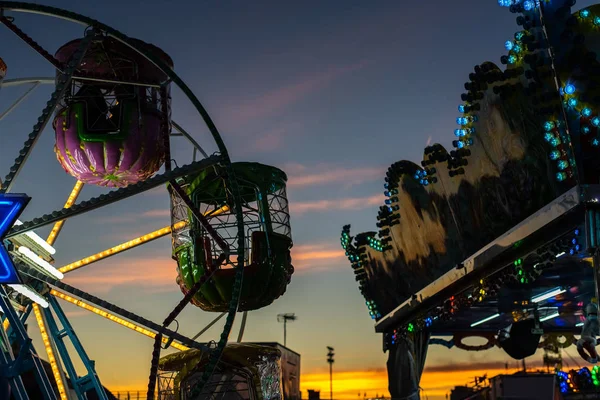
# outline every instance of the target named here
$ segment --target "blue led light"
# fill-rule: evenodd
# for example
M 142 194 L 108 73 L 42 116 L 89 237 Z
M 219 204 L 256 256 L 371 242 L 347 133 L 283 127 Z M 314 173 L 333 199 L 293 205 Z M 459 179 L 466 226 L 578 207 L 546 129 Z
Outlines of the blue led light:
M 544 128 L 546 131 L 550 131 L 554 129 L 556 127 L 555 123 L 551 121 L 548 121 L 544 123 Z
M 504 45 L 505 49 L 508 51 L 512 50 L 514 45 L 512 41 L 506 41 Z
M 585 18 L 587 18 L 588 17 L 590 13 L 589 10 L 585 9 L 586 10 L 581 10 L 579 13 L 580 17 Z
M 544 136 L 544 138 L 547 142 L 551 142 L 555 137 L 552 133 L 548 132 L 546 132 Z
M 465 106 L 461 104 L 461 105 L 458 106 L 458 111 L 462 113 L 466 112 L 465 111 Z
M 569 95 L 571 95 L 576 92 L 574 91 L 576 90 L 574 85 L 570 84 L 567 84 L 564 89 L 564 92 Z
M 595 137 L 592 141 L 592 145 L 596 147 L 598 147 L 600 145 L 600 141 L 596 138 Z
M 591 116 L 592 112 L 592 110 L 590 108 L 586 107 L 582 109 L 581 114 L 582 116 L 587 118 Z
M 590 133 L 590 128 L 588 126 L 584 126 L 581 128 L 581 132 L 585 135 L 586 135 Z
M 3 240 L 7 233 L 12 227 L 29 200 L 28 196 L 22 195 L 10 195 L 0 194 L 0 283 L 9 284 L 15 284 L 21 282 L 18 274 L 10 256 L 3 244 Z
M 550 159 L 552 160 L 556 160 L 560 158 L 561 154 L 558 150 L 554 150 L 550 152 Z
M 524 37 L 525 33 L 524 31 L 519 31 L 521 32 L 516 32 L 515 35 L 514 34 L 516 40 L 519 41 Z
M 520 45 L 516 45 L 513 47 L 513 51 L 516 53 L 520 53 L 522 51 L 522 47 Z
M 558 166 L 559 170 L 565 170 L 569 165 L 568 161 L 564 160 L 560 160 L 558 163 Z
M 508 58 L 508 64 L 512 64 L 516 63 L 517 59 L 516 56 L 512 55 L 511 54 Z
M 463 148 L 464 147 L 464 143 L 462 141 L 458 141 L 457 146 L 455 146 L 459 149 Z
M 530 11 L 534 9 L 535 8 L 535 4 L 534 1 L 528 0 L 527 0 L 523 3 L 523 7 L 525 11 Z
M 596 116 L 597 117 L 592 118 L 591 121 L 592 125 L 594 125 L 596 127 L 600 126 L 600 118 Z
M 578 102 L 577 99 L 573 98 L 570 98 L 567 103 L 569 107 L 573 107 L 573 108 L 577 106 Z
M 595 16 L 593 19 L 593 24 L 597 26 L 600 25 L 600 18 L 599 16 Z

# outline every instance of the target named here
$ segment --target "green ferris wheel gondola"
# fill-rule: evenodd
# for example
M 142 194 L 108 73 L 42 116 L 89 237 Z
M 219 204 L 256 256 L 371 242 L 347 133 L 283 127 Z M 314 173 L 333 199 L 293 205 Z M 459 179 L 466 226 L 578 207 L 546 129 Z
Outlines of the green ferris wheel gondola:
M 284 172 L 274 167 L 257 163 L 242 162 L 232 164 L 240 189 L 243 206 L 247 246 L 244 263 L 243 285 L 238 310 L 243 311 L 254 310 L 267 306 L 284 293 L 294 270 L 291 261 L 290 250 L 292 246 L 286 191 L 287 178 Z M 224 312 L 229 309 L 233 293 L 235 274 L 233 260 L 220 258 L 219 248 L 213 239 L 187 208 L 181 208 L 176 194 L 172 194 L 172 226 L 186 220 L 185 228 L 173 229 L 173 258 L 178 262 L 178 273 L 177 282 L 184 294 L 205 275 L 211 275 L 210 279 L 193 298 L 192 303 L 206 311 Z M 222 169 L 216 168 L 206 170 L 197 175 L 184 177 L 179 182 L 195 205 L 205 216 L 220 237 L 233 248 L 236 244 L 235 217 L 231 211 L 233 207 Z

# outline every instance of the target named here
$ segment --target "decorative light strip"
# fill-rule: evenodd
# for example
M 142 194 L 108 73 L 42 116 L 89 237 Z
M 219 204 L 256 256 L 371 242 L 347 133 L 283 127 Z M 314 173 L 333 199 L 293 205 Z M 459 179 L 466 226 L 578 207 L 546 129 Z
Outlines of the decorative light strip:
M 30 249 L 24 246 L 18 247 L 18 252 L 24 255 L 25 257 L 41 267 L 50 274 L 60 280 L 64 278 L 64 274 L 61 272 Z
M 188 221 L 180 221 L 173 225 L 173 227 L 169 226 L 160 229 L 116 246 L 93 255 L 64 266 L 58 269 L 61 273 L 66 273 L 125 251 L 165 236 L 172 233 L 172 228 L 176 230 L 183 228 L 188 225 Z M 226 205 L 215 210 L 205 212 L 204 215 L 208 217 L 213 217 L 225 213 L 231 209 Z
M 28 231 L 24 233 L 28 237 L 41 247 L 50 254 L 53 255 L 56 253 L 56 249 L 50 244 L 45 241 L 38 235 L 34 232 L 32 231 Z M 17 226 L 24 224 L 19 220 L 18 219 L 15 223 L 16 227 Z
M 84 183 L 80 181 L 77 181 L 63 208 L 70 208 L 74 204 L 82 190 Z M 54 244 L 66 220 L 62 220 L 55 223 L 46 241 L 50 245 Z
M 40 295 L 32 289 L 25 285 L 21 284 L 9 284 L 8 286 L 17 292 L 28 298 L 42 307 L 46 309 L 49 305 L 47 301 Z
M 555 312 L 551 314 L 543 317 L 539 319 L 541 320 L 538 321 L 542 322 L 555 318 L 559 316 L 559 312 Z
M 543 301 L 554 297 L 567 291 L 564 289 L 559 287 L 552 290 L 534 297 L 531 300 L 531 302 L 536 303 L 542 302 Z
M 118 245 L 93 255 L 89 256 L 77 261 L 59 268 L 58 270 L 63 273 L 67 273 L 82 267 L 109 257 L 157 239 L 166 236 L 172 232 L 171 225 L 163 228 L 124 243 Z M 179 229 L 184 227 L 188 224 L 185 220 L 177 223 L 172 227 L 175 229 Z
M 95 307 L 61 292 L 60 292 L 55 289 L 51 289 L 50 294 L 62 299 L 81 308 L 94 313 L 130 329 L 154 339 L 156 337 L 156 333 L 141 327 L 133 323 L 114 315 L 99 308 Z M 189 348 L 174 341 L 169 345 L 176 349 L 183 351 L 189 350 Z M 166 344 L 170 340 L 166 337 L 162 337 L 162 342 Z
M 59 368 L 47 331 L 41 312 L 37 304 L 33 304 L 33 309 L 39 328 L 42 340 L 44 344 L 45 349 L 48 356 L 48 361 L 50 362 L 52 371 L 57 385 L 61 400 L 68 400 L 66 390 L 62 380 L 61 374 Z
M 492 320 L 500 316 L 498 313 L 491 316 L 485 318 L 472 324 L 469 326 L 474 327 L 484 323 Z

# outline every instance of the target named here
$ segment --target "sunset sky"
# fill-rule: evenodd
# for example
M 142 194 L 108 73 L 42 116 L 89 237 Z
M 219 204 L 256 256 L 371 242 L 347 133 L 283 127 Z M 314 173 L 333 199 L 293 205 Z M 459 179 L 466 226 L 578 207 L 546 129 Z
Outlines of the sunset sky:
M 342 225 L 351 223 L 355 232 L 375 229 L 377 207 L 382 203 L 385 168 L 401 158 L 420 162 L 425 144 L 439 142 L 450 147 L 460 96 L 473 66 L 487 60 L 497 62 L 505 52 L 503 44 L 517 29 L 514 15 L 499 7 L 496 0 L 428 1 L 366 0 L 197 0 L 105 0 L 101 2 L 55 0 L 44 3 L 91 16 L 123 32 L 159 46 L 173 57 L 176 71 L 198 95 L 219 128 L 234 160 L 262 162 L 280 167 L 287 172 L 294 244 L 293 257 L 296 272 L 285 296 L 269 307 L 249 313 L 245 341 L 283 341 L 283 327 L 275 320 L 278 313 L 295 312 L 299 320 L 288 325 L 288 346 L 302 355 L 302 389 L 321 389 L 323 397 L 329 397 L 326 345 L 336 347 L 334 397 L 354 400 L 359 393 L 387 394 L 386 356 L 338 240 Z M 175 262 L 171 260 L 170 240 L 166 238 L 67 275 L 64 281 L 160 323 L 182 297 L 175 283 Z M 169 201 L 163 188 L 69 221 L 56 245 L 58 267 L 169 224 Z M 103 382 L 109 389 L 146 389 L 153 341 L 66 303 L 65 307 Z M 52 153 L 53 133 L 47 128 L 12 192 L 25 192 L 34 198 L 23 216 L 25 220 L 62 207 L 75 181 L 64 173 Z M 422 385 L 429 400 L 442 399 L 452 386 L 466 383 L 485 370 L 491 375 L 502 372 L 509 358 L 498 350 L 477 354 L 431 346 Z M 4 177 L 47 100 L 52 88 L 44 86 L 0 124 L 0 174 Z M 8 78 L 54 75 L 51 66 L 4 28 L 0 32 L 0 55 L 8 65 Z M 84 33 L 81 26 L 44 17 L 19 14 L 16 23 L 52 53 L 62 44 Z M 191 132 L 210 153 L 216 149 L 204 126 L 180 93 L 173 91 L 173 118 Z M 178 319 L 181 332 L 192 337 L 216 316 L 189 306 Z M 25 87 L 0 90 L 0 111 L 12 102 Z M 191 154 L 184 141 L 174 138 L 174 155 L 185 164 Z M 29 326 L 40 354 L 43 350 L 32 319 Z M 221 323 L 204 336 L 213 341 L 220 337 Z M 81 199 L 100 194 L 100 189 L 85 187 Z M 592 1 L 579 1 L 576 8 L 591 5 Z

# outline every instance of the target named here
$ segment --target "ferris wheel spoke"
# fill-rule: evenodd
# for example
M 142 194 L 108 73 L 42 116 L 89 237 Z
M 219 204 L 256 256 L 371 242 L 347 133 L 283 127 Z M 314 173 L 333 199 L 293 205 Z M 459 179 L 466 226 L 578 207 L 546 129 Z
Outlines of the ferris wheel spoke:
M 13 227 L 5 237 L 8 238 L 63 220 L 97 209 L 161 186 L 179 177 L 200 172 L 202 170 L 217 164 L 224 159 L 218 155 L 213 155 L 208 158 L 174 169 L 170 172 L 156 175 L 149 179 L 127 187 L 118 189 L 110 192 L 73 205 L 69 208 L 64 208 L 42 216 L 31 221 L 25 222 L 21 225 Z
M 54 110 L 65 93 L 68 90 L 70 81 L 75 70 L 79 65 L 92 41 L 92 38 L 95 34 L 93 29 L 86 33 L 86 35 L 70 59 L 66 67 L 65 73 L 60 75 L 56 84 L 56 88 L 47 104 L 38 120 L 19 154 L 0 188 L 0 193 L 5 193 L 10 191 L 15 179 L 22 168 L 45 127 L 50 119 Z
M 223 317 L 228 314 L 224 312 L 225 313 L 222 313 L 218 316 L 200 331 L 199 333 L 192 337 L 192 340 L 195 340 L 207 331 L 213 326 Z
M 128 327 L 127 323 L 134 323 L 148 330 L 154 331 L 154 333 L 163 332 L 164 336 L 168 337 L 188 348 L 195 348 L 204 351 L 208 350 L 208 347 L 194 341 L 178 333 L 163 327 L 160 324 L 156 323 L 97 297 L 37 271 L 23 264 L 19 264 L 19 271 L 47 284 L 54 288 L 50 293 L 56 296 L 95 313 L 120 324 Z M 129 328 L 144 334 L 141 330 L 133 328 Z M 115 314 L 121 321 L 114 318 Z M 106 316 L 101 313 L 107 311 Z M 114 314 L 112 319 L 109 313 Z
M 2 83 L 2 87 L 6 87 L 17 86 L 28 84 L 37 84 L 35 83 L 44 84 L 50 84 L 54 85 L 56 80 L 54 77 L 29 77 L 25 78 L 5 79 Z
M 120 244 L 95 254 L 58 268 L 62 273 L 67 273 L 107 258 L 118 254 L 137 247 L 168 235 L 172 232 L 172 226 L 168 226 L 155 231 L 154 231 L 131 240 Z M 173 227 L 175 229 L 180 229 L 188 224 L 184 221 L 176 223 Z
M 67 273 L 107 258 L 113 256 L 171 234 L 173 230 L 177 230 L 183 228 L 188 225 L 188 221 L 180 221 L 171 226 L 167 226 L 136 238 L 112 247 L 103 251 L 99 252 L 58 268 L 59 271 L 63 273 Z M 204 213 L 205 216 L 215 216 L 221 213 L 229 211 L 229 207 L 227 205 L 215 210 L 209 210 Z
M 0 114 L 0 120 L 4 119 L 9 114 L 22 102 L 40 85 L 40 82 L 36 82 L 24 93 L 4 111 Z
M 54 57 L 40 45 L 24 32 L 5 16 L 0 16 L 0 22 L 6 26 L 10 30 L 31 47 L 54 66 L 58 70 L 62 72 L 65 66 Z
M 153 339 L 157 336 L 157 333 L 147 328 L 129 321 L 117 315 L 108 312 L 95 306 L 73 297 L 68 294 L 55 289 L 51 289 L 50 294 L 78 307 L 109 320 L 117 324 L 125 327 Z M 181 341 L 168 339 L 170 338 L 168 337 L 161 338 L 162 343 L 167 344 L 169 343 L 171 347 L 184 352 L 190 348 L 181 343 Z
M 185 204 L 193 215 L 203 227 L 207 233 L 224 252 L 228 255 L 230 250 L 229 245 L 214 228 L 203 214 L 193 203 L 187 194 L 181 186 L 173 179 L 170 183 L 170 187 L 176 192 L 179 197 Z
M 242 341 L 246 325 L 248 313 L 248 311 L 244 311 L 242 317 L 241 325 L 240 328 L 237 340 L 237 343 L 241 343 Z
M 77 181 L 68 198 L 63 208 L 66 209 L 70 208 L 74 204 L 82 190 L 84 183 L 80 181 Z M 61 220 L 56 222 L 53 227 L 46 241 L 49 245 L 53 246 L 64 225 L 65 220 Z
M 209 157 L 208 155 L 192 136 L 177 123 L 175 121 L 171 121 L 172 124 L 174 128 L 178 130 L 177 134 L 176 134 L 172 136 L 179 135 L 180 135 L 186 138 L 194 147 L 194 158 L 196 151 L 199 151 L 205 158 Z

